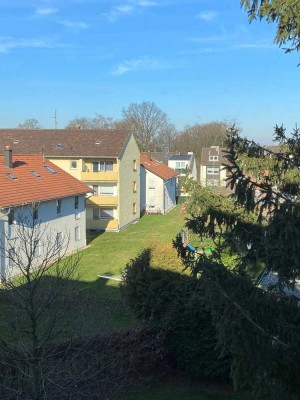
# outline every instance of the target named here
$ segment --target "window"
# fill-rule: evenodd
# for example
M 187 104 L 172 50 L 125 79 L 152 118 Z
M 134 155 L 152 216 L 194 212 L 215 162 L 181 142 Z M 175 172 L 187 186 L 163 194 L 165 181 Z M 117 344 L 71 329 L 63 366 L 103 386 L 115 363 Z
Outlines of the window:
M 49 172 L 52 174 L 56 174 L 57 172 L 52 168 L 47 165 L 44 165 L 44 168 Z
M 100 189 L 100 195 L 105 196 L 113 196 L 114 194 L 114 186 L 109 184 L 101 184 Z
M 184 162 L 176 162 L 175 164 L 175 168 L 178 169 L 184 169 L 186 167 L 186 163 Z
M 209 156 L 209 161 L 218 161 L 219 160 L 219 156 L 215 155 L 217 156 Z
M 98 185 L 94 185 L 92 186 L 93 190 L 93 194 L 94 196 L 98 196 L 99 194 L 99 186 Z
M 219 171 L 220 171 L 219 167 L 207 167 L 207 175 L 219 175 Z
M 155 199 L 153 198 L 149 198 L 149 206 L 150 208 L 154 208 L 156 206 L 155 201 Z
M 98 208 L 93 208 L 93 220 L 97 220 L 100 219 L 100 209 Z
M 136 214 L 137 212 L 137 208 L 136 203 L 133 203 L 133 214 Z
M 75 160 L 71 160 L 70 163 L 70 169 L 77 169 L 77 161 Z
M 40 174 L 35 171 L 31 171 L 31 174 L 37 178 L 41 177 L 40 176 Z
M 100 208 L 100 218 L 105 219 L 114 219 L 114 210 L 111 208 Z
M 133 193 L 136 193 L 137 191 L 137 185 L 136 181 L 133 181 Z
M 34 240 L 33 245 L 33 256 L 36 257 L 40 256 L 40 249 L 39 242 L 38 240 Z
M 63 242 L 63 236 L 62 232 L 57 232 L 56 239 L 56 246 L 58 247 L 62 246 Z
M 80 239 L 80 227 L 75 227 L 75 241 L 79 241 Z
M 38 206 L 33 206 L 33 220 L 38 220 Z
M 94 220 L 103 219 L 114 219 L 114 209 L 112 208 L 93 208 L 93 218 Z
M 155 184 L 154 179 L 149 179 L 149 189 L 155 189 Z
M 137 171 L 137 161 L 135 160 L 133 160 L 133 171 Z
M 57 214 L 60 214 L 61 212 L 61 203 L 62 203 L 61 199 L 58 199 L 56 202 L 56 208 Z
M 93 218 L 94 220 L 103 219 L 114 219 L 114 209 L 112 208 L 93 208 Z
M 99 170 L 99 163 L 98 162 L 94 162 L 92 163 L 93 167 L 93 172 L 98 172 Z
M 74 205 L 75 209 L 78 209 L 79 207 L 79 197 L 77 196 L 75 196 L 74 201 Z
M 101 161 L 99 162 L 93 162 L 93 172 L 112 172 L 113 170 L 113 162 L 111 161 Z
M 13 267 L 14 263 L 16 259 L 16 254 L 15 249 L 14 247 L 10 247 L 8 251 L 8 262 L 10 267 Z
M 113 170 L 113 162 L 109 161 L 101 161 L 100 164 L 100 171 L 103 172 L 112 172 Z
M 14 209 L 10 209 L 8 216 L 8 224 L 10 225 L 14 224 L 14 218 L 15 220 L 14 215 Z

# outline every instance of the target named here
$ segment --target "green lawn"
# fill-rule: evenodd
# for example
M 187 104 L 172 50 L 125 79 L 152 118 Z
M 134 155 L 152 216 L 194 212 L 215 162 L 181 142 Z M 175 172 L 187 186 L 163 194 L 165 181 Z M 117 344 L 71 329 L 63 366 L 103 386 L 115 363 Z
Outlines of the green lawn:
M 109 297 L 113 297 L 118 296 L 118 282 L 111 280 L 99 279 L 99 275 L 104 275 L 106 274 L 116 276 L 120 275 L 129 261 L 134 258 L 144 249 L 150 247 L 155 247 L 162 257 L 164 252 L 168 252 L 176 264 L 176 252 L 172 247 L 172 241 L 183 226 L 185 221 L 183 216 L 179 214 L 180 206 L 177 206 L 166 215 L 146 215 L 141 218 L 139 222 L 118 233 L 109 232 L 105 232 L 96 236 L 88 236 L 89 246 L 82 253 L 83 256 L 80 265 L 80 280 L 90 289 Z
M 62 336 L 86 334 L 113 328 L 117 328 L 136 323 L 122 302 L 120 298 L 119 282 L 98 277 L 105 274 L 116 276 L 120 275 L 129 261 L 137 256 L 143 249 L 151 246 L 156 249 L 156 259 L 171 263 L 182 269 L 181 261 L 177 257 L 176 250 L 172 248 L 172 241 L 184 224 L 184 216 L 179 215 L 179 205 L 165 215 L 146 215 L 137 223 L 118 233 L 110 233 L 106 232 L 89 238 L 90 244 L 81 253 L 82 257 L 79 268 L 79 279 L 69 282 L 60 303 L 55 305 L 58 309 L 63 308 L 65 312 L 65 321 L 68 328 Z M 10 315 L 14 315 L 14 311 L 5 296 L 0 296 L 0 336 L 7 338 L 12 338 L 8 324 Z M 55 279 L 50 268 L 48 273 L 43 279 L 41 289 L 55 285 Z M 165 254 L 165 260 L 161 259 Z

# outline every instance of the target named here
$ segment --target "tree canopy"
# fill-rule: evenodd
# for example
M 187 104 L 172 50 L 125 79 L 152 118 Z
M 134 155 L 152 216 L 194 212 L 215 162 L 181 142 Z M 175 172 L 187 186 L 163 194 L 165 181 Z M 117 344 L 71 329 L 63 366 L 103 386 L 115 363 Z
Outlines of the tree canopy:
M 31 119 L 26 119 L 24 122 L 19 124 L 18 127 L 20 129 L 42 129 L 42 127 L 37 119 L 33 118 L 29 118 Z
M 270 23 L 274 23 L 277 24 L 277 29 L 275 38 L 275 42 L 280 46 L 287 45 L 286 51 L 300 50 L 300 2 L 297 0 L 241 0 L 241 5 L 248 13 L 250 22 L 256 18 L 265 19 Z
M 171 138 L 174 134 L 175 129 L 173 125 L 169 123 L 167 115 L 153 102 L 144 102 L 140 103 L 132 103 L 122 111 L 125 124 L 127 125 L 130 130 L 134 133 L 139 147 L 141 151 L 150 151 L 157 147 L 160 142 L 160 139 L 164 139 L 161 143 L 163 147 L 169 147 Z
M 73 119 L 69 121 L 69 122 L 65 128 L 69 129 L 75 127 L 81 129 L 111 129 L 115 128 L 117 121 L 116 122 L 113 118 L 100 114 L 96 114 L 95 117 L 88 117 L 84 116 L 80 117 L 76 117 Z

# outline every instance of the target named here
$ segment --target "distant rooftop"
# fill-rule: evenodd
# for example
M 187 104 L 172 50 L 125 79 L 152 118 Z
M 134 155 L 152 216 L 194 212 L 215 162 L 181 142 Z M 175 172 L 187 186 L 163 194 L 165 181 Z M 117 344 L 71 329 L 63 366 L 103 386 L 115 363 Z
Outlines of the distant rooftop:
M 171 160 L 188 161 L 189 161 L 193 158 L 193 154 L 180 154 L 178 155 L 173 155 L 168 159 Z
M 43 154 L 48 157 L 99 157 L 116 158 L 120 157 L 130 136 L 129 132 L 124 131 L 106 130 L 59 129 L 37 129 L 33 130 L 11 129 L 0 129 L 0 152 L 3 152 L 6 146 L 10 146 L 15 154 Z

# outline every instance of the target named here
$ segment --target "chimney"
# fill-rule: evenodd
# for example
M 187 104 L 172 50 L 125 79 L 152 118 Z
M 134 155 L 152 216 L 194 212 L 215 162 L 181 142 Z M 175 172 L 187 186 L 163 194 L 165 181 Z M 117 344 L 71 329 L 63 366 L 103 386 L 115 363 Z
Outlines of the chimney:
M 13 168 L 12 155 L 12 148 L 11 150 L 10 146 L 6 146 L 6 149 L 4 151 L 4 165 L 9 168 Z
M 149 150 L 147 153 L 147 160 L 150 161 L 151 161 L 151 153 Z

